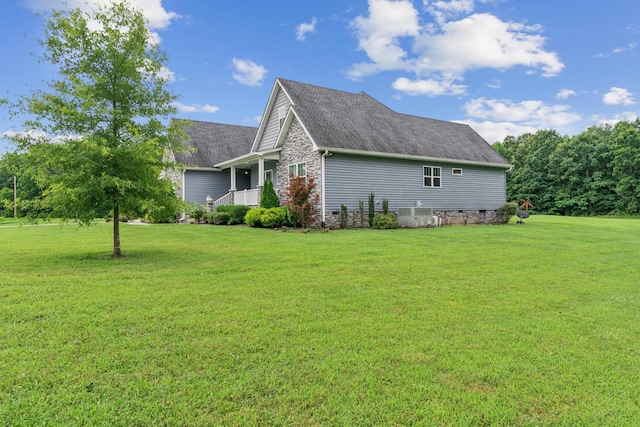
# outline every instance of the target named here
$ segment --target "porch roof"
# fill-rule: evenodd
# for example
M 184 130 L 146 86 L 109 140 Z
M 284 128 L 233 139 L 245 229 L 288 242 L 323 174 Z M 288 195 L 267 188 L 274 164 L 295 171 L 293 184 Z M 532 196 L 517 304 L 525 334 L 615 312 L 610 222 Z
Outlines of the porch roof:
M 247 166 L 258 163 L 261 158 L 265 160 L 279 160 L 281 148 L 276 148 L 274 149 L 257 152 L 248 153 L 222 162 L 218 163 L 214 165 L 216 168 L 225 169 L 232 167 Z

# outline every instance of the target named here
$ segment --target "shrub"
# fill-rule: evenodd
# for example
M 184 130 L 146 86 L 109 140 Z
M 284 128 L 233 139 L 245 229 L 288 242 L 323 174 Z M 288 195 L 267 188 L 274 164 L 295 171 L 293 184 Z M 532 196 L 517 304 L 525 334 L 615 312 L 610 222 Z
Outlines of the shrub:
M 516 215 L 518 208 L 518 204 L 515 202 L 508 202 L 501 206 L 498 210 L 497 215 L 501 222 L 508 223 L 512 216 Z
M 217 207 L 216 212 L 224 212 L 229 213 L 230 217 L 229 225 L 240 224 L 245 224 L 245 216 L 250 209 L 248 206 L 242 205 L 222 205 Z
M 343 204 L 342 203 L 340 210 L 340 218 L 339 216 L 340 224 L 340 228 L 343 229 L 347 228 L 348 220 L 348 213 L 347 206 Z
M 382 206 L 383 214 L 386 215 L 390 212 L 388 210 L 389 204 L 389 200 L 387 199 L 383 199 L 382 202 Z
M 245 223 L 253 227 L 275 228 L 285 226 L 290 226 L 292 225 L 287 208 L 282 207 L 275 207 L 267 209 L 260 207 L 249 209 L 245 217 Z
M 190 217 L 194 219 L 196 223 L 200 223 L 200 221 L 204 216 L 206 212 L 206 210 L 204 206 L 200 205 L 196 205 L 191 211 L 190 213 Z
M 372 227 L 375 214 L 375 196 L 373 192 L 369 192 L 368 205 L 368 222 L 370 227 Z
M 205 221 L 210 224 L 217 225 L 229 225 L 231 220 L 231 215 L 227 212 L 212 212 L 214 213 L 209 213 L 205 215 Z
M 261 227 L 262 225 L 261 221 L 262 215 L 268 210 L 265 208 L 257 207 L 249 210 L 246 214 L 244 220 L 246 224 L 252 227 Z
M 364 200 L 360 199 L 359 202 L 359 209 L 360 223 L 360 227 L 364 227 Z
M 267 209 L 280 206 L 280 201 L 274 189 L 273 184 L 271 180 L 267 180 L 264 185 L 262 192 L 259 206 Z
M 399 228 L 399 223 L 397 218 L 395 214 L 392 213 L 388 214 L 380 214 L 375 216 L 372 223 L 373 223 L 372 227 L 376 229 L 395 229 Z

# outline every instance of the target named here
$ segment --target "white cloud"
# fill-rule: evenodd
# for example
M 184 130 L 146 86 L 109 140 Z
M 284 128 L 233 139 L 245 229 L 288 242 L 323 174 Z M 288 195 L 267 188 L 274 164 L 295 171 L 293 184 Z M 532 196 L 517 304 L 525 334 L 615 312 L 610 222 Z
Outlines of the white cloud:
M 469 125 L 489 143 L 492 144 L 495 142 L 502 142 L 508 135 L 517 136 L 529 133 L 534 133 L 540 128 L 528 125 L 521 125 L 509 122 L 500 122 L 484 121 L 464 120 L 459 122 Z
M 217 112 L 219 109 L 219 107 L 208 104 L 203 105 L 197 104 L 188 105 L 178 102 L 174 102 L 172 105 L 181 113 L 208 113 L 212 114 Z
M 348 71 L 348 78 L 359 79 L 378 72 L 394 70 L 414 73 L 419 80 L 445 81 L 462 80 L 465 73 L 472 70 L 486 68 L 504 70 L 517 66 L 527 67 L 529 72 L 539 71 L 545 77 L 555 76 L 563 70 L 564 66 L 556 53 L 543 49 L 546 39 L 540 35 L 542 26 L 503 21 L 493 15 L 485 13 L 472 14 L 459 20 L 452 20 L 462 14 L 473 12 L 474 0 L 462 0 L 425 2 L 425 8 L 435 18 L 435 23 L 422 24 L 420 15 L 409 0 L 369 0 L 369 15 L 357 17 L 352 23 L 359 41 L 359 49 L 365 52 L 370 61 L 354 64 Z
M 454 84 L 452 80 L 447 81 L 430 79 L 426 80 L 410 80 L 406 78 L 398 78 L 393 82 L 392 87 L 396 90 L 413 96 L 418 95 L 438 96 L 443 95 L 460 95 L 464 94 L 466 90 L 466 86 L 462 85 Z
M 407 0 L 394 1 L 384 0 L 369 0 L 369 17 L 358 16 L 351 24 L 356 30 L 359 41 L 359 48 L 364 51 L 372 62 L 354 65 L 349 72 L 349 76 L 354 79 L 362 78 L 366 75 L 386 70 L 400 70 L 412 68 L 406 62 L 407 53 L 400 45 L 400 39 L 406 37 L 417 37 L 420 31 L 420 26 L 418 20 L 418 13 L 411 2 Z
M 626 46 L 624 47 L 619 47 L 613 50 L 612 53 L 615 54 L 623 53 L 634 49 L 638 46 L 638 43 L 633 41 Z
M 132 5 L 141 10 L 148 21 L 149 29 L 165 29 L 170 25 L 171 21 L 181 17 L 176 12 L 168 11 L 162 6 L 162 0 L 130 0 Z M 23 0 L 26 7 L 37 12 L 47 12 L 53 9 L 78 8 L 89 12 L 97 9 L 98 6 L 104 6 L 113 2 L 113 0 Z
M 510 100 L 478 98 L 467 102 L 464 107 L 467 115 L 472 118 L 485 119 L 494 121 L 519 122 L 526 125 L 542 127 L 560 127 L 581 120 L 579 115 L 569 111 L 570 107 L 566 105 L 547 105 L 543 102 L 538 100 L 528 100 L 517 103 Z
M 591 120 L 599 125 L 603 125 L 607 124 L 610 125 L 614 125 L 621 121 L 626 121 L 630 122 L 634 121 L 640 117 L 637 112 L 623 112 L 623 113 L 610 116 L 596 115 L 592 116 Z
M 487 87 L 488 87 L 491 89 L 500 89 L 502 86 L 502 82 L 498 79 L 494 79 L 487 83 Z
M 627 89 L 615 87 L 612 87 L 609 92 L 604 95 L 602 99 L 605 104 L 610 105 L 632 105 L 636 102 L 633 100 L 633 96 Z
M 311 34 L 315 32 L 315 27 L 318 20 L 313 16 L 311 23 L 303 23 L 299 24 L 296 28 L 296 40 L 301 41 L 305 41 L 307 34 Z
M 234 71 L 233 78 L 241 84 L 248 86 L 260 86 L 268 71 L 268 70 L 252 61 L 234 58 L 232 59 Z
M 572 90 L 568 89 L 561 89 L 556 96 L 557 99 L 566 99 L 572 96 L 576 95 L 576 92 Z
M 532 133 L 538 130 L 551 128 L 556 129 L 564 127 L 581 120 L 580 115 L 571 112 L 568 105 L 547 105 L 543 102 L 538 100 L 528 100 L 517 103 L 511 100 L 478 98 L 467 102 L 464 107 L 466 114 L 470 119 L 461 121 L 471 126 L 490 143 L 497 141 L 503 141 L 506 136 L 510 135 L 517 136 L 527 133 Z

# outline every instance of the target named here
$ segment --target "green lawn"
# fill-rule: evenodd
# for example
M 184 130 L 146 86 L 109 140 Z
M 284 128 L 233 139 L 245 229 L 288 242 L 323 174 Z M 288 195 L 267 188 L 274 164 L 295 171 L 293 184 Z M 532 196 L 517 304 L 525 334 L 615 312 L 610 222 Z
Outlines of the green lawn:
M 640 414 L 640 220 L 571 218 L 534 216 L 524 225 L 451 227 L 413 230 L 357 230 L 303 233 L 232 227 L 186 225 L 122 226 L 123 260 L 110 259 L 111 229 L 109 223 L 87 228 L 51 225 L 0 227 L 0 426 L 60 425 L 117 426 L 282 425 L 595 425 L 637 425 Z

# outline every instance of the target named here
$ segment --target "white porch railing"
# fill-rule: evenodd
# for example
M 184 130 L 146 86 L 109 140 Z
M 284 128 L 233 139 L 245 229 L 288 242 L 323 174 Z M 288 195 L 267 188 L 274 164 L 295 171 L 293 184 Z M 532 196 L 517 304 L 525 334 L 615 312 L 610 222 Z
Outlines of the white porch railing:
M 233 192 L 233 204 L 238 205 L 257 206 L 259 203 L 259 199 L 260 189 L 246 189 L 242 190 Z
M 214 213 L 218 206 L 231 204 L 231 193 L 228 193 L 213 202 L 213 206 L 212 206 Z

